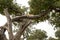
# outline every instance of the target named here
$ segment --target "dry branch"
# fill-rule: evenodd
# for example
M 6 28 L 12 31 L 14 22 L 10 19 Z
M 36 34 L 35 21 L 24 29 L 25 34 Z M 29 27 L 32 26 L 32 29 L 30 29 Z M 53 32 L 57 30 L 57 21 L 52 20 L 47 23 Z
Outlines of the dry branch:
M 7 7 L 6 9 L 3 10 L 5 11 L 3 11 L 5 15 L 7 18 L 8 30 L 7 29 L 9 36 L 9 40 L 14 40 L 13 36 L 12 27 L 12 22 L 10 16 L 8 12 L 8 11 Z

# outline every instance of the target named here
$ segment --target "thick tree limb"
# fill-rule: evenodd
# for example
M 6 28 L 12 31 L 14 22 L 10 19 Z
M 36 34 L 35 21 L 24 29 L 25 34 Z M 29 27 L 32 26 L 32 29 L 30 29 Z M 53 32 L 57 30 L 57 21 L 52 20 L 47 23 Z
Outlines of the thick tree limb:
M 41 15 L 35 15 L 31 16 L 30 14 L 30 16 L 24 15 L 20 16 L 16 16 L 16 17 L 11 20 L 13 21 L 17 21 L 18 20 L 19 21 L 21 19 L 32 19 L 41 18 L 41 17 L 46 15 L 48 13 L 44 13 Z
M 31 24 L 31 22 L 27 22 L 29 23 L 24 23 L 26 24 L 22 25 L 22 29 L 21 29 L 17 32 L 15 36 L 15 40 L 21 40 L 19 39 L 24 32 L 27 27 Z
M 42 18 L 40 17 L 44 16 L 49 12 L 53 10 L 57 11 L 55 12 L 60 12 L 60 7 L 49 7 L 49 9 L 45 11 L 42 11 L 41 15 L 36 15 L 30 16 L 32 15 L 26 16 L 28 15 L 17 16 L 11 20 L 14 21 L 20 20 L 21 21 L 20 19 L 31 19 Z
M 7 18 L 8 29 L 9 39 L 10 40 L 14 40 L 13 36 L 12 27 L 12 22 L 10 16 L 8 12 L 8 11 L 7 7 L 6 9 L 3 10 L 5 11 L 3 11 L 5 15 Z
M 40 18 L 48 14 L 52 9 L 48 9 L 46 10 L 39 13 L 41 14 L 35 15 L 27 15 L 17 16 L 12 19 L 12 21 L 20 21 L 20 19 L 35 19 Z
M 33 19 L 41 17 L 38 15 L 31 16 L 23 15 L 22 16 L 18 16 L 12 19 L 12 20 L 21 19 Z

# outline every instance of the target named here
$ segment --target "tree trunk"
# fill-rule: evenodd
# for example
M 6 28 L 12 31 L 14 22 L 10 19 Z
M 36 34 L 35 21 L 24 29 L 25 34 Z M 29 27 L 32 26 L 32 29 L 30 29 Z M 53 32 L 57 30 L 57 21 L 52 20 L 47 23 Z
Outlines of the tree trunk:
M 3 13 L 4 11 L 4 13 L 7 18 L 8 29 L 7 29 L 9 36 L 9 40 L 14 40 L 12 29 L 12 22 L 10 16 L 8 12 L 8 9 L 6 9 L 8 8 L 4 9 Z

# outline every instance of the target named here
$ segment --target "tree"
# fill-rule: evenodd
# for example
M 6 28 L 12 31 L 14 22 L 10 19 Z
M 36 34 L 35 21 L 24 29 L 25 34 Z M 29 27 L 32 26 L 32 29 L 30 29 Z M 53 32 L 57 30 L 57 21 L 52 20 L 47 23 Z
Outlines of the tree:
M 2 28 L 0 28 L 0 40 L 7 40 L 7 39 L 4 33 L 5 33 L 5 30 L 2 26 Z
M 48 20 L 52 25 L 55 25 L 56 27 L 59 27 L 59 25 L 60 23 L 59 23 L 60 21 L 59 21 L 59 15 L 60 15 L 60 5 L 59 4 L 60 3 L 60 0 L 31 0 L 29 3 L 30 4 L 30 13 L 33 13 L 35 16 L 36 14 L 43 15 L 41 18 L 38 18 L 36 19 L 39 22 L 40 21 Z M 55 12 L 52 12 L 54 10 Z M 40 20 L 37 19 L 40 19 Z M 50 13 L 51 12 L 51 13 Z M 57 21 L 58 20 L 58 21 Z
M 51 37 L 47 40 L 58 40 L 56 39 Z
M 8 31 L 8 34 L 9 34 L 9 40 L 20 40 L 21 35 L 24 33 L 25 30 L 32 23 L 32 21 L 36 23 L 36 22 L 45 21 L 45 20 L 49 20 L 49 22 L 57 27 L 60 27 L 60 23 L 59 22 L 60 22 L 59 18 L 60 19 L 60 13 L 59 12 L 60 12 L 60 0 L 29 0 L 29 5 L 30 5 L 30 12 L 28 13 L 26 12 L 26 14 L 25 14 L 25 10 L 21 8 L 19 5 L 17 5 L 18 4 L 13 2 L 15 0 L 0 0 L 0 12 L 1 12 L 1 14 L 5 15 L 7 17 L 7 23 L 6 23 L 7 27 L 5 28 L 3 27 L 3 29 L 6 29 Z M 14 31 L 12 30 L 12 23 L 18 22 L 17 23 L 22 23 L 22 25 L 21 24 L 15 36 L 14 36 L 12 31 Z M 54 13 L 52 12 L 54 10 L 55 11 Z M 26 14 L 29 14 L 29 15 L 26 15 Z M 10 16 L 13 16 L 12 18 Z M 51 11 L 52 13 L 50 13 Z M 30 15 L 31 13 L 32 15 Z M 28 20 L 27 22 L 26 20 Z M 30 21 L 28 22 L 28 21 Z M 23 13 L 24 13 L 24 14 Z M 57 20 L 58 20 L 58 21 Z
M 57 40 L 60 40 L 60 30 L 58 30 L 55 32 L 55 36 L 59 39 Z
M 45 40 L 43 39 L 47 38 L 46 32 L 39 29 L 37 29 L 33 31 L 32 32 L 28 38 L 26 39 L 29 40 Z

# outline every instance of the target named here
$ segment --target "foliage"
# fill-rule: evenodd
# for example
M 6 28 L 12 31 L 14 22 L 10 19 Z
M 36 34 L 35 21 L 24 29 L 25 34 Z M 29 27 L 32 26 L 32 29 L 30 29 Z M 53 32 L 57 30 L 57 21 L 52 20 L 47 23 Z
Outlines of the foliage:
M 56 39 L 51 37 L 50 36 L 48 40 L 58 40 Z
M 46 10 L 49 11 L 48 13 L 46 12 L 47 14 L 45 16 L 42 16 L 41 18 L 38 19 L 39 18 L 35 19 L 37 22 L 46 20 L 50 18 L 50 13 L 52 10 L 55 9 L 55 7 L 60 7 L 56 5 L 60 4 L 58 3 L 59 2 L 59 0 L 31 0 L 29 1 L 29 5 L 30 5 L 30 14 L 33 14 L 36 15 L 37 14 L 37 15 L 42 15 Z M 52 15 L 54 15 L 53 13 Z M 56 17 L 54 16 L 54 17 Z M 49 10 L 50 10 L 50 11 Z M 52 22 L 53 22 L 53 21 Z
M 59 4 L 57 2 L 60 0 L 30 0 L 29 3 L 30 7 L 31 11 L 30 9 L 31 13 L 36 14 L 41 14 L 39 13 L 43 10 L 46 10 L 50 8 L 52 8 L 56 6 L 56 4 Z
M 46 32 L 39 29 L 37 29 L 33 31 L 32 32 L 28 38 L 27 40 L 42 40 L 46 38 L 47 38 Z
M 23 11 L 19 5 L 16 4 L 18 3 L 14 3 L 13 0 L 0 0 L 0 11 L 2 15 L 3 13 L 4 8 L 8 8 L 8 10 L 10 14 L 20 15 L 22 13 L 20 12 L 24 12 Z M 19 13 L 20 14 L 18 14 L 18 13 Z
M 59 38 L 60 38 L 60 30 L 58 30 L 55 32 L 55 36 Z

